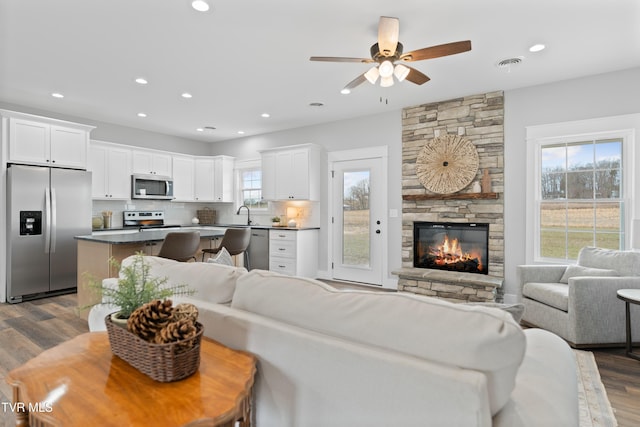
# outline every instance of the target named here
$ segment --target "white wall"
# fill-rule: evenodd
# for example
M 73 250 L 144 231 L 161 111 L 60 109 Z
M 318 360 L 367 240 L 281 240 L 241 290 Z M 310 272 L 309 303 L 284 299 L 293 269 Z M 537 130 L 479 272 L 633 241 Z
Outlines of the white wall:
M 505 91 L 505 262 L 505 293 L 507 297 L 519 295 L 516 279 L 516 266 L 527 262 L 525 253 L 527 237 L 524 225 L 526 214 L 526 176 L 524 172 L 527 167 L 526 127 L 529 126 L 640 113 L 640 67 L 627 70 L 509 91 Z
M 211 155 L 229 155 L 241 159 L 259 158 L 258 150 L 275 147 L 309 143 L 317 144 L 324 147 L 325 152 L 338 151 L 379 146 L 388 146 L 388 210 L 396 209 L 400 213 L 402 207 L 401 184 L 402 150 L 401 138 L 402 134 L 401 119 L 401 110 L 394 110 L 386 113 L 354 119 L 266 134 L 213 144 Z M 390 272 L 401 267 L 401 241 L 402 225 L 400 216 L 390 219 L 387 212 L 388 230 L 388 271 Z M 328 215 L 326 203 L 320 203 L 321 228 L 319 250 L 320 254 L 319 270 L 328 271 L 329 261 L 327 257 L 328 232 L 324 230 Z M 328 200 L 328 173 L 325 153 L 322 170 L 323 176 L 321 182 L 321 200 Z M 397 280 L 396 276 L 389 276 L 384 280 Z

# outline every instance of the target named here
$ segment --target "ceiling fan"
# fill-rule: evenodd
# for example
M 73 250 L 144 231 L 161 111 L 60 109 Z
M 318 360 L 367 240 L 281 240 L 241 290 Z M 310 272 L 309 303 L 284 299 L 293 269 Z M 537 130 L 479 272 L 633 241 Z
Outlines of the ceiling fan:
M 407 80 L 418 85 L 426 83 L 430 78 L 416 69 L 402 64 L 402 63 L 436 58 L 461 53 L 471 50 L 471 44 L 470 40 L 449 43 L 416 50 L 403 54 L 403 45 L 398 41 L 399 33 L 399 18 L 380 16 L 378 28 L 378 42 L 370 47 L 371 58 L 329 57 L 311 56 L 310 61 L 343 62 L 378 63 L 372 68 L 355 78 L 345 86 L 342 93 L 347 93 L 351 90 L 367 80 L 374 85 L 380 76 L 380 86 L 387 87 L 394 85 L 394 74 L 398 81 Z

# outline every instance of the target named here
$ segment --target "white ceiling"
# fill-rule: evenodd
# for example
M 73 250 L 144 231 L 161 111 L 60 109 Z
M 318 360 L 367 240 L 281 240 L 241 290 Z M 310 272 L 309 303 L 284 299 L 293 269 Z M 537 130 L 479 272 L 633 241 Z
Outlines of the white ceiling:
M 241 129 L 246 136 L 378 113 L 410 106 L 495 90 L 505 90 L 640 66 L 640 1 L 636 0 L 295 0 L 210 0 L 213 10 L 201 14 L 190 8 L 190 0 L 0 0 L 0 101 L 58 113 L 194 139 L 213 142 L 237 138 Z M 372 65 L 353 63 L 309 62 L 309 56 L 369 57 L 369 47 L 376 42 L 378 20 L 381 15 L 400 18 L 400 39 L 406 52 L 429 46 L 468 39 L 473 43 L 471 52 L 410 64 L 432 78 L 421 87 L 406 81 L 385 89 L 365 82 L 348 95 L 339 94 L 341 88 Z M 523 63 L 508 72 L 495 66 L 498 61 L 524 55 Z M 527 48 L 537 42 L 548 46 L 540 53 L 530 53 Z M 133 80 L 142 75 L 150 81 L 146 86 L 137 85 Z M 216 131 L 196 132 L 196 127 L 215 126 Z M 62 100 L 51 97 L 52 91 L 66 95 Z M 181 99 L 181 92 L 191 92 L 193 99 Z M 312 102 L 323 102 L 324 107 L 310 107 Z M 147 118 L 137 118 L 137 112 L 146 112 Z M 260 117 L 266 111 L 271 118 Z

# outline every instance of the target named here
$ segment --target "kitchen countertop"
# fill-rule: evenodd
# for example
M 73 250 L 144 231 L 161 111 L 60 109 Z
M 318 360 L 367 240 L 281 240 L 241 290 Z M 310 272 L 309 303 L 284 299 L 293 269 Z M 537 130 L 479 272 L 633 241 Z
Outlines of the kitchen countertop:
M 99 229 L 95 230 L 97 233 L 91 235 L 75 236 L 75 239 L 111 244 L 145 243 L 163 241 L 167 233 L 175 231 L 196 229 L 200 232 L 201 238 L 213 238 L 223 236 L 226 228 L 235 227 L 247 227 L 246 225 L 232 224 L 217 224 L 215 225 L 194 225 L 182 226 L 176 225 L 176 228 L 166 228 L 148 229 L 141 231 L 132 231 L 132 227 L 124 228 L 119 228 Z M 319 229 L 321 227 L 300 227 L 296 228 L 290 227 L 276 227 L 270 226 L 252 225 L 251 228 L 260 229 L 287 230 L 291 230 L 295 231 Z M 100 231 L 109 232 L 104 234 Z M 117 231 L 123 231 L 119 234 Z
M 123 233 L 86 235 L 82 236 L 75 236 L 75 239 L 110 244 L 148 243 L 153 242 L 163 241 L 169 232 L 179 231 L 183 228 L 187 231 L 191 229 L 197 228 L 200 233 L 201 238 L 213 238 L 223 236 L 225 229 L 221 227 L 183 227 L 176 229 L 170 229 L 164 228 L 134 232 L 125 232 L 123 228 Z

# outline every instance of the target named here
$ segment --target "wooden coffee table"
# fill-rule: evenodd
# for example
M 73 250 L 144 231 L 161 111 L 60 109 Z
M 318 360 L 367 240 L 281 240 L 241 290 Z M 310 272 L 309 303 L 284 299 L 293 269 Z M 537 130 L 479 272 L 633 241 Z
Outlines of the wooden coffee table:
M 633 352 L 633 348 L 631 326 L 631 321 L 630 304 L 640 304 L 640 289 L 621 289 L 617 291 L 617 298 L 618 298 L 625 302 L 626 330 L 626 355 L 636 360 L 640 360 L 640 355 Z
M 141 373 L 111 352 L 106 331 L 83 334 L 44 352 L 9 373 L 5 380 L 13 387 L 13 407 L 16 411 L 17 425 L 60 426 L 181 426 L 190 425 L 233 426 L 237 420 L 244 427 L 251 426 L 252 391 L 256 369 L 256 358 L 249 353 L 233 350 L 207 338 L 202 338 L 200 367 L 196 373 L 183 380 L 166 383 L 158 382 Z

